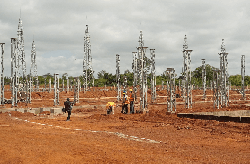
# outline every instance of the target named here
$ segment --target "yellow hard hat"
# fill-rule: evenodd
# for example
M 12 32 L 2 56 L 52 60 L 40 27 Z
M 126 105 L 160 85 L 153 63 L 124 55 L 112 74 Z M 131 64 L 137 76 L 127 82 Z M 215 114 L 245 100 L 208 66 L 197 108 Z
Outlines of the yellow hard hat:
M 132 89 L 129 90 L 132 91 Z

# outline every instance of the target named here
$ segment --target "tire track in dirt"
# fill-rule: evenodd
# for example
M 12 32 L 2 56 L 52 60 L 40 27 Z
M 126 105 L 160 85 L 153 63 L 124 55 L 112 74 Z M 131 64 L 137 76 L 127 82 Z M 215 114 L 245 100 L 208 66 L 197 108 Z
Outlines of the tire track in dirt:
M 162 141 L 158 141 L 145 138 L 144 137 L 142 138 L 136 136 L 132 136 L 125 134 L 117 132 L 103 131 L 88 130 L 84 129 L 75 129 L 67 128 L 60 126 L 56 126 L 48 124 L 44 124 L 36 122 L 31 122 L 28 120 L 24 120 L 20 118 L 16 117 L 13 118 L 16 120 L 18 120 L 23 121 L 28 123 L 37 124 L 37 125 L 53 127 L 67 130 L 82 131 L 84 131 L 94 133 L 101 133 L 112 134 L 118 136 L 119 138 L 123 138 L 126 139 L 140 142 L 155 143 L 163 143 Z

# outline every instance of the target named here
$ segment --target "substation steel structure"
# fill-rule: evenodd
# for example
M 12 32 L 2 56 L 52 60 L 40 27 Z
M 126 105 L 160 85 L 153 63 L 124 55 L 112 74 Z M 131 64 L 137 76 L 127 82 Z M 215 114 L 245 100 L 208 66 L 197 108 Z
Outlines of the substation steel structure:
M 5 89 L 4 84 L 4 64 L 3 66 L 4 62 L 3 64 L 4 54 L 4 47 L 5 43 L 0 43 L 1 49 L 0 48 L 1 52 L 1 67 L 0 82 L 0 86 L 1 84 L 0 89 L 0 104 L 3 105 L 4 105 L 4 87 Z
M 144 43 L 142 31 L 140 31 L 139 42 L 139 47 L 137 47 L 138 53 L 138 63 L 137 61 L 138 74 L 139 78 L 137 79 L 139 80 L 138 83 L 140 86 L 140 112 L 144 112 L 147 108 L 147 75 L 146 58 L 146 49 L 149 47 L 144 47 Z
M 242 55 L 241 58 L 241 84 L 242 92 L 241 90 L 242 96 L 243 101 L 245 98 L 245 88 L 244 84 L 245 74 L 245 55 Z
M 203 91 L 203 99 L 206 99 L 206 70 L 205 59 L 201 59 L 202 61 L 202 77 Z
M 138 62 L 137 55 L 138 57 L 137 52 L 132 52 L 133 60 L 132 67 L 134 75 L 133 84 L 133 92 L 135 97 L 134 98 L 135 102 L 137 99 L 137 88 L 138 74 Z
M 54 75 L 54 106 L 59 105 L 59 93 L 60 91 L 59 88 L 60 90 L 59 85 L 59 75 L 60 74 L 56 73 Z
M 175 92 L 176 94 L 175 79 L 175 72 L 174 68 L 167 68 L 167 70 L 166 74 L 169 78 L 168 85 L 169 83 L 169 88 L 167 92 L 168 93 L 167 106 L 167 111 L 170 112 L 176 112 L 176 98 L 175 94 L 176 96 Z
M 34 80 L 33 82 L 34 78 L 35 78 L 35 90 L 39 91 L 37 90 L 39 90 L 38 79 L 37 69 L 36 56 L 36 52 L 35 43 L 33 39 L 32 45 L 31 56 L 31 60 L 30 75 L 31 87 L 31 91 L 35 91 L 33 89 L 34 89 L 33 84 L 34 84 Z
M 117 100 L 120 101 L 121 99 L 121 91 L 120 76 L 120 55 L 118 54 L 116 54 L 116 75 L 117 89 Z
M 83 79 L 84 91 L 87 91 L 91 88 L 89 87 L 90 85 L 94 86 L 94 78 L 93 76 L 94 72 L 92 66 L 92 60 L 91 51 L 90 36 L 88 28 L 88 25 L 86 25 L 86 27 L 84 39 L 84 51 L 83 68 Z
M 227 57 L 228 53 L 226 53 L 226 47 L 225 49 L 224 39 L 222 39 L 221 52 L 219 53 L 220 61 L 220 86 L 219 84 L 220 90 L 220 100 L 221 98 L 220 104 L 221 102 L 221 107 L 227 107 L 229 104 L 229 91 L 228 74 L 228 64 Z
M 188 50 L 188 46 L 186 34 L 184 38 L 183 50 L 184 66 L 182 71 L 183 77 L 182 82 L 183 80 L 183 94 L 185 101 L 185 108 L 192 108 L 192 93 L 191 76 L 191 67 L 190 69 L 191 61 L 191 52 L 194 50 Z
M 220 70 L 218 69 L 214 69 L 213 72 L 213 107 L 219 109 L 220 107 L 220 92 L 219 88 L 220 89 L 219 87 L 221 79 L 220 78 Z
M 156 99 L 156 77 L 155 62 L 155 49 L 150 49 L 151 63 L 151 102 L 154 102 Z
M 78 77 L 74 79 L 75 84 L 74 85 L 74 104 L 79 103 L 79 95 L 80 85 L 80 81 L 79 77 Z

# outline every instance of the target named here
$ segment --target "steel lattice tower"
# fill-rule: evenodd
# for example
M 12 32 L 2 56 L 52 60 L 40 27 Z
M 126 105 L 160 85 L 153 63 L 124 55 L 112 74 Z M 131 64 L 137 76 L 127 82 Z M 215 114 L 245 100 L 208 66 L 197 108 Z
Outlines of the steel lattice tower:
M 137 94 L 137 88 L 138 74 L 138 65 L 137 52 L 132 52 L 133 60 L 132 67 L 134 75 L 133 84 L 133 88 L 134 95 L 135 97 L 134 96 L 135 100 L 134 98 L 135 102 L 137 98 L 136 92 Z
M 4 68 L 3 64 L 4 54 L 4 47 L 5 43 L 0 43 L 1 49 L 1 69 L 0 82 L 0 86 L 1 84 L 0 89 L 0 104 L 3 105 L 4 105 Z
M 242 55 L 241 58 L 241 80 L 242 94 L 242 98 L 244 101 L 245 97 L 245 88 L 244 84 L 245 74 L 245 55 Z
M 19 83 L 18 80 L 18 67 L 17 63 L 18 59 L 17 50 L 17 39 L 15 38 L 11 38 L 11 87 L 12 107 L 17 106 L 17 95 Z
M 75 84 L 74 87 L 74 104 L 79 103 L 79 96 L 80 82 L 79 77 L 78 77 L 74 79 Z
M 176 112 L 176 108 L 175 93 L 176 92 L 175 87 L 175 72 L 174 68 L 167 68 L 167 74 L 169 78 L 169 82 L 168 97 L 167 108 L 168 112 L 173 112 L 173 108 L 175 113 Z
M 18 74 L 18 82 L 23 85 L 21 85 L 20 88 L 18 86 L 18 91 L 23 91 L 28 92 L 26 91 L 25 90 L 26 80 L 26 65 L 25 58 L 24 45 L 23 28 L 22 21 L 20 17 L 19 20 L 19 21 L 17 33 L 17 52 L 18 58 L 17 62 Z M 20 78 L 22 77 L 22 79 L 20 82 Z
M 116 54 L 116 75 L 117 89 L 117 93 L 118 91 L 117 96 L 117 100 L 120 101 L 121 99 L 121 91 L 120 76 L 120 55 L 118 54 Z
M 203 89 L 204 93 L 203 91 L 203 97 L 205 100 L 206 96 L 206 70 L 205 59 L 201 59 L 202 61 L 202 75 Z
M 155 49 L 150 49 L 151 61 L 151 102 L 154 102 L 156 99 L 156 78 L 155 71 L 156 73 L 155 68 Z
M 191 78 L 191 70 L 190 66 L 191 62 L 191 52 L 194 50 L 188 50 L 187 38 L 186 35 L 185 35 L 183 47 L 183 51 L 184 65 L 182 75 L 183 73 L 183 79 L 185 87 L 183 94 L 185 98 L 185 107 L 188 108 L 192 107 L 192 95 Z
M 139 77 L 140 91 L 140 109 L 142 113 L 147 107 L 147 75 L 146 60 L 146 49 L 149 47 L 144 47 L 144 44 L 142 31 L 140 31 L 139 42 L 139 47 L 137 47 L 138 53 L 138 73 Z
M 31 87 L 33 90 L 33 78 L 35 78 L 35 88 L 38 89 L 38 78 L 37 71 L 36 56 L 36 52 L 35 43 L 33 39 L 31 54 L 31 60 L 30 75 Z
M 225 107 L 228 106 L 229 100 L 229 96 L 228 79 L 228 66 L 227 57 L 228 53 L 226 53 L 225 45 L 224 43 L 224 39 L 222 39 L 221 52 L 219 53 L 220 59 L 220 77 L 221 81 L 220 85 L 220 89 L 221 95 L 220 93 L 221 99 L 221 104 L 222 108 L 224 105 Z
M 59 91 L 60 93 L 59 88 L 59 74 L 55 73 L 57 74 L 54 74 L 54 103 L 55 107 L 57 105 L 59 105 Z
M 215 109 L 215 106 L 218 110 L 220 106 L 220 92 L 219 88 L 220 90 L 219 84 L 220 86 L 220 74 L 219 76 L 220 70 L 216 69 L 214 70 L 213 71 L 213 105 Z
M 86 27 L 84 39 L 84 52 L 83 67 L 83 71 L 84 87 L 84 91 L 86 91 L 90 89 L 88 88 L 90 85 L 94 86 L 94 81 L 92 63 L 91 48 L 90 39 L 90 35 L 88 29 L 88 25 L 86 25 Z

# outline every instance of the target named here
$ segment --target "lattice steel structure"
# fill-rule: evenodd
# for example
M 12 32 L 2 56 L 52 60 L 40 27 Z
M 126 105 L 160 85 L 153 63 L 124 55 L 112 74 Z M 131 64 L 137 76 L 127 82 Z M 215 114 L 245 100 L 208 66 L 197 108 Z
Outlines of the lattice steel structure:
M 146 59 L 146 49 L 149 47 L 144 47 L 144 43 L 142 31 L 140 31 L 139 42 L 139 47 L 137 47 L 138 53 L 138 72 L 139 80 L 138 84 L 140 85 L 140 112 L 144 112 L 147 107 L 147 76 Z
M 224 39 L 222 39 L 221 52 L 219 53 L 220 59 L 220 80 L 221 78 L 220 87 L 220 96 L 221 100 L 220 102 L 222 107 L 225 107 L 229 105 L 229 95 L 228 78 L 228 64 L 227 57 L 228 53 L 226 53 L 226 47 L 225 49 Z
M 121 91 L 120 76 L 120 55 L 116 54 L 116 75 L 117 89 L 117 100 L 120 101 L 121 99 Z
M 202 76 L 203 90 L 203 97 L 205 100 L 206 96 L 206 70 L 205 59 L 201 59 L 202 61 Z
M 151 102 L 154 102 L 156 99 L 156 76 L 155 72 L 156 74 L 155 65 L 155 49 L 150 49 L 151 61 Z
M 84 39 L 84 52 L 83 67 L 83 71 L 84 91 L 85 91 L 89 90 L 89 86 L 91 85 L 94 86 L 94 75 L 93 77 L 94 72 L 92 66 L 92 59 L 91 52 L 90 35 L 88 29 L 88 25 L 86 25 L 86 27 Z
M 241 58 L 241 82 L 242 92 L 241 90 L 242 96 L 243 101 L 245 98 L 245 88 L 244 84 L 245 74 L 245 55 L 242 55 Z
M 31 56 L 31 60 L 30 75 L 31 86 L 31 90 L 32 92 L 34 87 L 33 86 L 34 81 L 33 81 L 35 77 L 35 87 L 37 91 L 38 89 L 38 76 L 37 71 L 36 56 L 36 52 L 35 43 L 33 39 L 32 45 Z
M 79 77 L 78 77 L 74 79 L 75 84 L 74 85 L 74 104 L 79 103 L 79 96 L 80 82 Z
M 176 99 L 175 94 L 176 96 L 175 91 L 176 93 L 175 82 L 175 72 L 174 68 L 167 68 L 167 75 L 169 78 L 169 88 L 167 94 L 168 92 L 168 97 L 167 101 L 168 99 L 167 106 L 167 111 L 170 112 L 174 112 L 172 111 L 176 112 L 176 101 L 175 101 Z
M 219 88 L 220 90 L 219 84 L 220 86 L 220 70 L 216 69 L 214 70 L 213 71 L 213 105 L 215 109 L 215 106 L 218 110 L 220 107 L 220 92 Z
M 54 76 L 54 103 L 55 107 L 57 105 L 59 105 L 59 91 L 60 93 L 59 88 L 60 90 L 59 85 L 59 74 L 55 73 Z
M 134 98 L 135 102 L 137 99 L 137 88 L 138 74 L 138 65 L 137 52 L 132 52 L 133 60 L 132 67 L 134 75 L 133 84 L 133 92 L 135 97 Z
M 0 43 L 1 49 L 0 48 L 1 52 L 1 68 L 0 83 L 0 104 L 3 105 L 4 105 L 4 64 L 3 66 L 4 62 L 3 64 L 4 54 L 4 47 L 5 43 Z
M 27 92 L 26 87 L 27 83 L 26 85 L 26 65 L 25 58 L 24 45 L 23 28 L 21 17 L 20 19 L 19 17 L 19 21 L 17 33 L 17 53 L 18 57 L 17 64 L 18 83 L 22 84 L 18 86 L 18 91 L 20 91 Z M 20 79 L 22 76 L 22 80 Z
M 17 101 L 17 96 L 19 84 L 18 77 L 18 67 L 17 63 L 18 59 L 17 48 L 17 38 L 11 38 L 11 93 L 12 103 L 12 107 L 16 107 L 17 105 L 18 99 Z
M 185 107 L 188 108 L 192 107 L 192 94 L 191 77 L 191 70 L 190 66 L 191 62 L 191 52 L 194 50 L 188 50 L 187 38 L 185 34 L 184 40 L 183 49 L 183 51 L 184 65 L 182 73 L 183 74 L 183 78 L 182 82 L 183 82 L 185 86 L 183 91 L 183 95 L 185 99 Z

